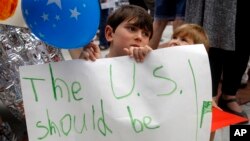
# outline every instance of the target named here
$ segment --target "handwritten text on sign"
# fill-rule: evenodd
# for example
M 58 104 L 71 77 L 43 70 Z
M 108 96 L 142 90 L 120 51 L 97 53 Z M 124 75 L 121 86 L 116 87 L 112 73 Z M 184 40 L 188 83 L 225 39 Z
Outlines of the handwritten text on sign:
M 128 57 L 123 57 L 100 59 L 95 62 L 89 62 L 81 60 L 77 60 L 41 65 L 28 66 L 20 68 L 21 80 L 24 104 L 28 130 L 30 140 L 36 140 L 53 141 L 57 140 L 68 141 L 88 140 L 109 141 L 136 141 L 140 140 L 149 141 L 164 141 L 166 140 L 171 141 L 184 140 L 193 141 L 208 140 L 210 131 L 211 117 L 211 88 L 210 71 L 206 52 L 202 44 L 182 47 L 161 49 L 151 52 L 144 63 L 137 63 L 132 59 Z

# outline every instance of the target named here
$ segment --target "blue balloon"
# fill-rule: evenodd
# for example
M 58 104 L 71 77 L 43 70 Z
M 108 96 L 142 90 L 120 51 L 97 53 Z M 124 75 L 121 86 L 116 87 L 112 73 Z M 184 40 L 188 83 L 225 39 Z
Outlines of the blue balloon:
M 67 49 L 70 49 L 83 47 L 89 43 L 94 37 L 97 31 L 99 25 L 100 15 L 100 9 L 99 0 L 22 0 L 22 10 L 23 16 L 27 25 L 33 34 L 46 43 L 55 47 Z

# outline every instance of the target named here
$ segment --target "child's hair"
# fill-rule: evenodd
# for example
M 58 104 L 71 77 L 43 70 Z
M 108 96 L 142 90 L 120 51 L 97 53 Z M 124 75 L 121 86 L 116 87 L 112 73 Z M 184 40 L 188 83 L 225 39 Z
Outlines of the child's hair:
M 107 25 L 111 26 L 115 32 L 116 29 L 119 24 L 126 20 L 129 21 L 134 20 L 136 21 L 132 24 L 137 27 L 138 27 L 147 31 L 151 34 L 150 36 L 150 40 L 153 34 L 153 20 L 151 16 L 150 16 L 146 10 L 138 6 L 134 5 L 124 5 L 114 11 L 108 18 L 107 23 Z
M 175 30 L 172 36 L 173 37 L 178 35 L 179 36 L 187 36 L 193 39 L 195 45 L 196 44 L 204 44 L 205 47 L 208 52 L 209 48 L 209 41 L 206 31 L 200 26 L 196 24 L 190 24 L 186 23 L 188 24 L 184 24 L 175 29 Z

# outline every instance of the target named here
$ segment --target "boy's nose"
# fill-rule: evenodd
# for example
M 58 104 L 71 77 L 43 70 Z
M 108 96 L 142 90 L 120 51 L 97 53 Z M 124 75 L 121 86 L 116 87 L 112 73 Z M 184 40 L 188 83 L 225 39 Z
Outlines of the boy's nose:
M 142 33 L 143 32 L 137 32 L 136 35 L 136 40 L 141 41 L 142 41 L 143 36 Z

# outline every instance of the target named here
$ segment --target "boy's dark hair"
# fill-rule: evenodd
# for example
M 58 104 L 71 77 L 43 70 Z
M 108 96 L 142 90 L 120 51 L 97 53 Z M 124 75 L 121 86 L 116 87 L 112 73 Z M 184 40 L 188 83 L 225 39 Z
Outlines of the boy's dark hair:
M 146 10 L 138 6 L 134 5 L 124 5 L 122 6 L 114 11 L 114 12 L 110 14 L 107 21 L 107 25 L 111 26 L 113 29 L 113 31 L 115 31 L 118 25 L 124 21 L 126 20 L 130 21 L 135 19 L 136 20 L 134 24 L 133 25 L 142 29 L 144 29 L 149 32 L 150 32 L 150 40 L 153 34 L 153 20 L 151 16 L 150 16 Z

